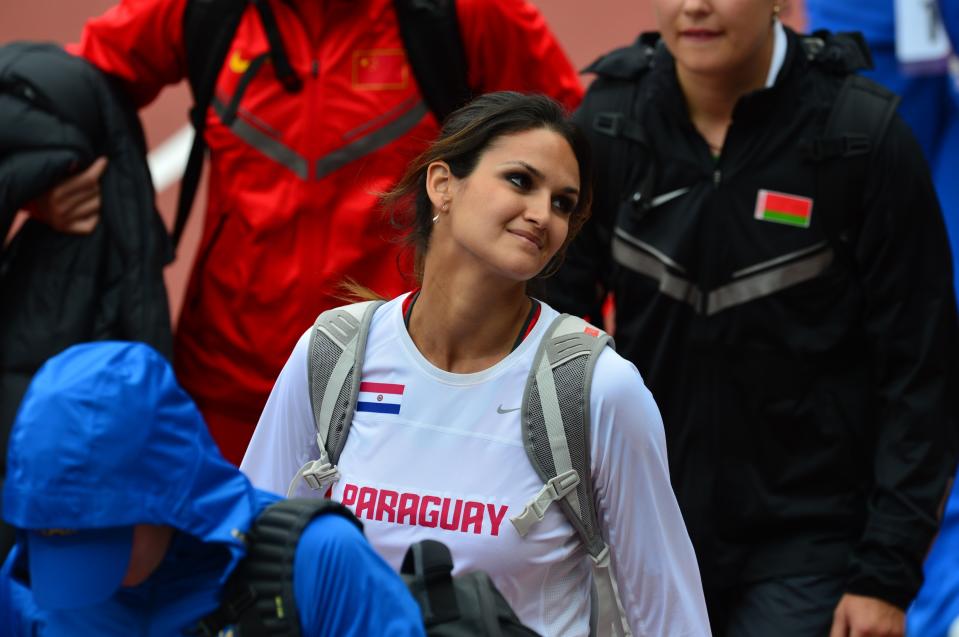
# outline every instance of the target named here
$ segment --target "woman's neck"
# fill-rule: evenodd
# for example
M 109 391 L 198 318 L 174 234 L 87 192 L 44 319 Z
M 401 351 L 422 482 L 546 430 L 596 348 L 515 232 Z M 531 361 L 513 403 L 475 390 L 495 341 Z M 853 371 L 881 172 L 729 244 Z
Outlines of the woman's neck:
M 488 273 L 456 271 L 447 273 L 431 269 L 427 263 L 423 284 L 410 316 L 409 333 L 418 350 L 436 367 L 453 373 L 470 373 L 484 370 L 496 364 L 509 354 L 528 315 L 531 305 L 522 282 L 496 280 Z
M 770 35 L 757 56 L 753 56 L 742 66 L 725 74 L 718 74 L 714 72 L 697 72 L 682 66 L 677 60 L 676 69 L 677 79 L 686 101 L 690 119 L 712 150 L 717 151 L 722 147 L 737 103 L 742 96 L 765 87 L 772 59 L 774 44 L 774 35 L 771 30 Z

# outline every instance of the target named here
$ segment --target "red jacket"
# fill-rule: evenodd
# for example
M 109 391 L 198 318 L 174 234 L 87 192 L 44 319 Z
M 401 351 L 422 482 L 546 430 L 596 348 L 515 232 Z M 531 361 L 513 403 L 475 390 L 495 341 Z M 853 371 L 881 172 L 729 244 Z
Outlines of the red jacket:
M 407 165 L 438 132 L 437 122 L 423 103 L 405 57 L 391 0 L 273 0 L 271 4 L 291 63 L 305 84 L 298 94 L 286 93 L 266 62 L 243 93 L 233 127 L 222 124 L 215 104 L 208 114 L 207 139 L 212 156 L 205 227 L 177 332 L 175 365 L 181 382 L 197 401 L 211 425 L 220 417 L 246 424 L 243 448 L 278 373 L 298 338 L 319 312 L 337 304 L 337 286 L 347 276 L 389 298 L 413 285 L 401 272 L 399 249 L 388 242 L 390 231 L 378 208 L 376 193 L 388 190 Z M 583 94 L 576 73 L 537 9 L 524 0 L 457 0 L 471 87 L 482 92 L 508 89 L 547 93 L 574 109 Z M 88 23 L 76 51 L 107 72 L 122 77 L 140 104 L 151 102 L 163 86 L 180 81 L 186 75 L 181 17 L 187 0 L 127 0 Z M 216 89 L 221 106 L 228 104 L 246 67 L 269 49 L 259 17 L 251 5 L 242 19 Z

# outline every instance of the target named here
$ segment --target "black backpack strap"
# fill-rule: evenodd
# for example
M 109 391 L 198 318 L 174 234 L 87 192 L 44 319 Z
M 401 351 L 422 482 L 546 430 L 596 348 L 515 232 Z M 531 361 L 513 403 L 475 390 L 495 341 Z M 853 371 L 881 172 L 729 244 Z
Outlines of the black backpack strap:
M 181 183 L 172 237 L 173 250 L 177 248 L 188 219 L 200 180 L 206 147 L 204 136 L 207 112 L 214 99 L 216 83 L 244 11 L 251 2 L 257 10 L 270 46 L 270 56 L 277 78 L 288 92 L 298 92 L 302 87 L 302 82 L 290 64 L 269 0 L 189 0 L 184 11 L 183 24 L 188 80 L 194 100 L 189 116 L 195 135 Z M 238 102 L 246 84 L 235 95 L 234 102 Z M 253 74 L 243 77 L 247 83 Z
M 247 554 L 230 580 L 221 606 L 202 620 L 190 631 L 191 636 L 214 637 L 227 627 L 234 626 L 239 637 L 297 637 L 301 634 L 293 585 L 293 572 L 296 550 L 303 531 L 318 516 L 328 514 L 340 515 L 353 523 L 362 531 L 362 525 L 347 507 L 331 500 L 307 499 L 278 500 L 258 516 L 246 537 Z
M 858 75 L 849 75 L 843 82 L 829 115 L 823 137 L 815 140 L 804 149 L 808 157 L 814 161 L 853 157 L 867 154 L 876 148 L 883 138 L 896 111 L 900 98 L 880 85 Z
M 443 543 L 433 540 L 422 540 L 410 546 L 401 567 L 401 576 L 420 609 L 427 635 L 438 636 L 507 637 L 540 637 L 522 623 L 487 573 L 475 570 L 452 577 L 453 561 L 449 550 Z
M 293 93 L 298 92 L 302 89 L 302 82 L 291 65 L 272 10 L 269 5 L 269 0 L 252 0 L 259 14 L 270 48 L 270 54 L 277 77 L 287 92 Z
M 634 144 L 643 147 L 646 155 L 651 156 L 652 150 L 642 122 L 641 110 L 644 100 L 640 99 L 642 77 L 655 66 L 657 57 L 665 54 L 665 46 L 657 33 L 643 33 L 632 46 L 616 50 L 602 57 L 584 70 L 600 76 L 590 90 L 591 112 L 590 121 L 582 123 L 603 138 L 614 140 L 606 150 L 609 168 L 605 186 L 611 192 L 623 192 L 636 181 L 634 172 L 640 169 L 635 159 Z M 650 161 L 641 181 L 629 196 L 637 211 L 646 211 L 653 196 L 658 174 L 655 161 Z
M 414 579 L 422 583 L 422 588 L 416 587 L 411 592 L 416 596 L 427 628 L 433 625 L 457 620 L 460 616 L 452 574 L 453 564 L 451 553 L 446 545 L 434 540 L 423 540 L 410 546 L 404 558 L 401 568 L 401 574 L 407 576 L 407 581 Z
M 188 80 L 195 103 L 189 111 L 189 118 L 194 128 L 195 135 L 181 183 L 172 237 L 172 245 L 175 253 L 187 222 L 199 182 L 206 148 L 204 138 L 206 114 L 214 96 L 216 82 L 248 0 L 188 0 L 183 17 L 183 28 Z
M 900 98 L 889 90 L 870 80 L 851 73 L 844 80 L 832 106 L 822 136 L 803 146 L 806 157 L 817 164 L 817 198 L 822 202 L 828 202 L 826 208 L 831 213 L 824 217 L 826 233 L 834 247 L 841 248 L 847 243 L 850 228 L 855 222 L 850 213 L 862 213 L 862 194 L 871 158 L 882 142 L 898 107 Z
M 467 59 L 459 27 L 455 0 L 394 0 L 394 8 L 398 18 L 400 32 L 413 73 L 425 102 L 440 123 L 451 113 L 474 97 L 468 84 Z

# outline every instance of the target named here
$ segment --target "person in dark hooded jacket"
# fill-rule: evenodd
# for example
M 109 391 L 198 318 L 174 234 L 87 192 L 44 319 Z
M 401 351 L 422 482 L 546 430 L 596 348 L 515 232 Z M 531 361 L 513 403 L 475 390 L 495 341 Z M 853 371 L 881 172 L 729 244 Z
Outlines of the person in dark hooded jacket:
M 247 479 L 219 454 L 193 402 L 177 384 L 169 364 L 154 350 L 140 343 L 105 342 L 74 346 L 49 361 L 36 375 L 17 415 L 8 450 L 8 477 L 4 486 L 3 517 L 18 529 L 18 542 L 4 566 L 0 580 L 0 635 L 32 636 L 144 635 L 163 637 L 182 634 L 221 605 L 225 585 L 248 551 L 243 539 L 254 520 L 276 497 L 253 488 Z M 397 575 L 374 553 L 354 522 L 340 515 L 326 514 L 314 518 L 301 534 L 293 562 L 293 590 L 301 635 L 423 635 L 419 609 Z

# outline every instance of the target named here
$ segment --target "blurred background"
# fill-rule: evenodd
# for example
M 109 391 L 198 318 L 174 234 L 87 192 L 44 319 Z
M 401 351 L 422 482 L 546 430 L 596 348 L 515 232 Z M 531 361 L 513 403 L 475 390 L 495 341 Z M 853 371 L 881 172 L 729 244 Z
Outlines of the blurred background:
M 545 16 L 576 67 L 583 68 L 602 53 L 630 42 L 642 31 L 654 29 L 652 6 L 641 0 L 533 0 Z M 158 206 L 170 226 L 175 212 L 178 177 L 177 166 L 181 169 L 190 145 L 186 117 L 191 98 L 184 83 L 166 91 L 152 104 L 141 112 L 151 153 L 151 167 L 159 193 Z M 26 2 L 0 1 L 0 44 L 16 40 L 52 41 L 63 44 L 77 41 L 85 19 L 102 13 L 118 0 L 33 0 Z M 195 254 L 205 206 L 205 190 L 201 187 L 177 259 L 166 271 L 173 320 L 178 317 L 186 282 Z M 805 23 L 802 3 L 798 0 L 790 0 L 783 20 L 800 31 Z

